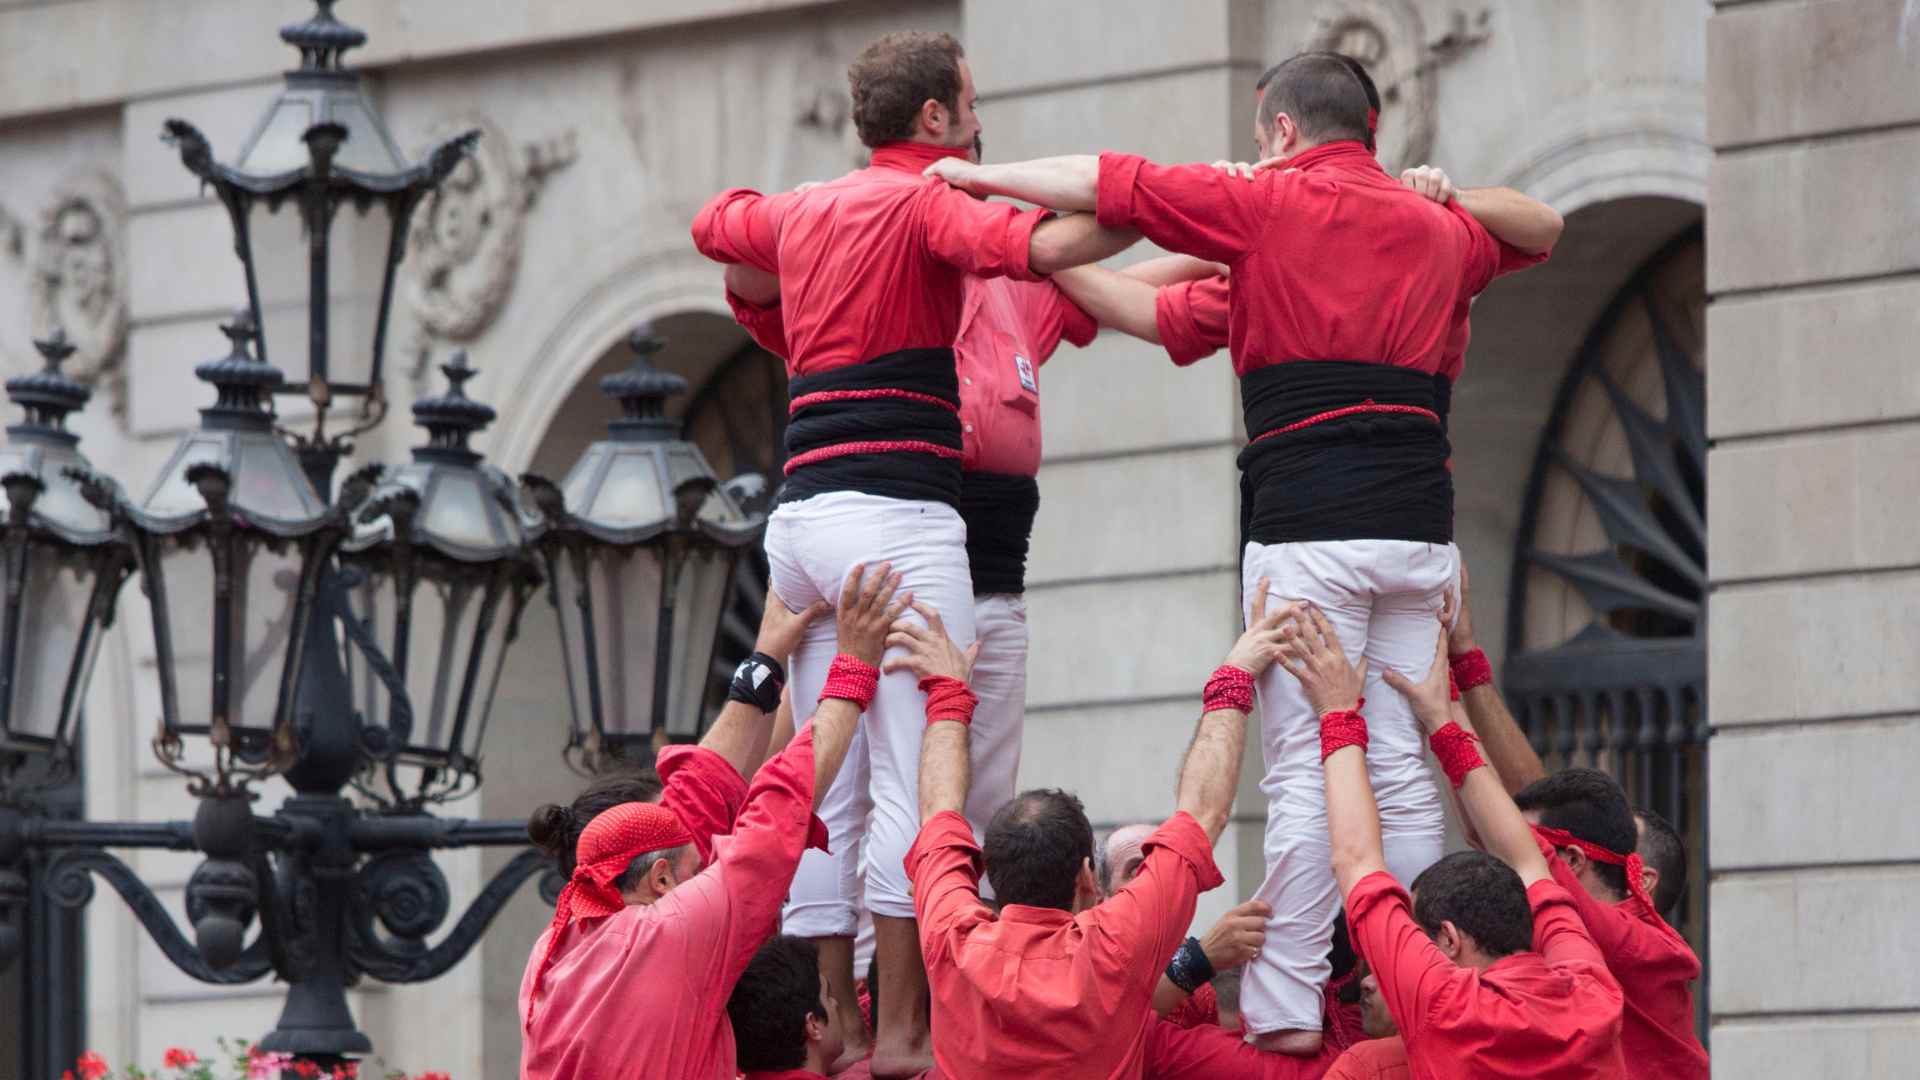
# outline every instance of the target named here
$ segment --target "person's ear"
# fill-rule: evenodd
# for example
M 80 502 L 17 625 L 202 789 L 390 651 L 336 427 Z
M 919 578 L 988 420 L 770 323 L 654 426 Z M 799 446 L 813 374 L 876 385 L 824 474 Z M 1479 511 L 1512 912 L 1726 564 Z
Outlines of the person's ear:
M 1449 920 L 1444 920 L 1434 938 L 1436 944 L 1449 960 L 1459 964 L 1464 944 L 1461 934 L 1455 924 Z
M 930 138 L 938 140 L 944 137 L 952 119 L 944 104 L 935 99 L 930 98 L 923 102 L 918 114 L 918 123 L 921 128 Z
M 1641 874 L 1642 887 L 1649 897 L 1656 894 L 1660 880 L 1660 871 L 1652 866 L 1643 863 Z
M 656 897 L 666 895 L 677 883 L 670 860 L 663 857 L 656 859 L 650 864 L 647 875 L 647 880 Z
M 1080 907 L 1091 907 L 1099 902 L 1100 896 L 1097 880 L 1093 871 L 1090 859 L 1083 857 L 1081 866 L 1076 877 L 1076 897 L 1080 902 Z
M 1296 151 L 1299 133 L 1299 129 L 1290 116 L 1281 112 L 1275 116 L 1270 146 L 1274 156 L 1290 155 Z
M 810 1012 L 805 1019 L 805 1038 L 808 1043 L 817 1043 L 823 1040 L 826 1034 L 826 1020 L 820 1016 Z
M 1559 855 L 1576 877 L 1583 875 L 1589 867 L 1589 861 L 1584 851 L 1577 847 L 1565 847 L 1557 850 Z

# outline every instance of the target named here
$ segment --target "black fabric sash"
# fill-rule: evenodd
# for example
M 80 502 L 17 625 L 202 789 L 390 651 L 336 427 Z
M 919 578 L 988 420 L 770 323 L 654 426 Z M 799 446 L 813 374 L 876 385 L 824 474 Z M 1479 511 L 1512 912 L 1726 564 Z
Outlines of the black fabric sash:
M 1024 593 L 1024 574 L 1032 529 L 1040 501 L 1037 479 L 1029 476 L 977 471 L 964 471 L 958 508 L 967 530 L 966 544 L 975 595 Z
M 1446 426 L 1452 384 L 1444 377 L 1378 363 L 1349 361 L 1293 361 L 1255 369 L 1241 378 L 1244 420 L 1250 443 L 1240 454 L 1242 540 L 1263 543 L 1372 539 L 1446 543 L 1452 540 L 1453 493 Z M 1365 404 L 1410 406 L 1430 411 L 1439 418 L 1406 413 L 1364 412 L 1332 418 L 1263 439 L 1261 435 L 1329 412 Z
M 952 449 L 954 457 L 900 450 L 832 456 L 792 469 L 781 490 L 778 501 L 785 504 L 827 492 L 850 491 L 906 500 L 936 501 L 956 506 L 960 493 L 962 433 L 958 413 L 958 385 L 954 353 L 949 347 L 899 350 L 859 363 L 789 380 L 790 401 L 797 402 L 811 394 L 882 389 L 902 390 L 935 397 L 952 405 L 951 410 L 932 403 L 887 397 L 807 403 L 791 412 L 784 439 L 789 461 L 807 452 L 849 443 L 915 441 Z

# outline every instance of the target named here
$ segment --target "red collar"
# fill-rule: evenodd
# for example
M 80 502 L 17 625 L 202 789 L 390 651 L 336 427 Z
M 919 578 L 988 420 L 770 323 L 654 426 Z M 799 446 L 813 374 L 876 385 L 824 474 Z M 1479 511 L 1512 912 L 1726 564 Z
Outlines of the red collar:
M 1075 916 L 1070 912 L 1055 908 L 1013 904 L 1005 904 L 999 912 L 1000 921 L 1050 928 L 1055 928 L 1071 924 L 1075 921 Z
M 1282 167 L 1286 169 L 1298 169 L 1304 171 L 1323 166 L 1371 168 L 1376 171 L 1385 172 L 1377 159 L 1359 140 L 1339 140 L 1316 146 L 1301 152 L 1285 162 Z
M 875 149 L 871 159 L 871 167 L 893 169 L 917 174 L 923 172 L 930 163 L 943 158 L 966 158 L 969 153 L 968 147 L 948 147 L 910 141 L 896 141 L 886 143 Z

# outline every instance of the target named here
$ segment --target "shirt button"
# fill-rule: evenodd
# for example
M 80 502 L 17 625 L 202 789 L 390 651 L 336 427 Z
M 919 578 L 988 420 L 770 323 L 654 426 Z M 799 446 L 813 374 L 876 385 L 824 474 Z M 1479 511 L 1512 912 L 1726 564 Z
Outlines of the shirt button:
M 962 379 L 964 385 L 972 385 L 973 382 L 970 377 L 966 377 Z
M 966 433 L 972 433 L 974 430 L 974 426 L 970 423 L 963 426 Z

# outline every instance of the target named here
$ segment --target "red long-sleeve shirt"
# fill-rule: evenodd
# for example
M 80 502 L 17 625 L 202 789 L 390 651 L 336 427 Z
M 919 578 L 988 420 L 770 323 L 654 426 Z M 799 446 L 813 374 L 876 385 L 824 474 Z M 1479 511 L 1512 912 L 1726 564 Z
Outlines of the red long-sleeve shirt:
M 661 805 L 673 812 L 692 837 L 703 867 L 712 860 L 714 838 L 731 832 L 748 793 L 748 783 L 736 768 L 718 753 L 698 745 L 676 745 L 662 748 L 656 757 L 656 771 L 662 782 Z
M 811 723 L 780 753 L 763 765 L 750 785 L 733 833 L 713 838 L 714 862 L 650 905 L 630 905 L 614 915 L 572 922 L 545 976 L 541 1005 L 532 1029 L 523 1035 L 521 1080 L 609 1080 L 644 1077 L 655 1080 L 730 1080 L 737 1075 L 734 1038 L 725 1006 L 732 989 L 757 949 L 777 928 L 780 909 L 804 848 L 824 840 L 824 829 L 812 815 L 815 771 Z M 537 940 L 519 992 L 519 1015 L 524 1015 L 550 929 Z M 708 804 L 703 811 L 711 818 L 718 809 Z
M 963 435 L 963 469 L 1027 476 L 1037 475 L 1042 456 L 1038 372 L 1064 340 L 1083 348 L 1098 334 L 1098 324 L 1051 283 L 971 276 L 965 278 L 961 316 L 954 347 L 959 378 L 960 417 Z M 729 292 L 726 298 L 738 322 L 762 348 L 786 359 L 790 352 L 782 304 L 756 306 Z
M 1655 1080 L 1704 1080 L 1709 1074 L 1709 1056 L 1696 1035 L 1692 984 L 1702 974 L 1699 960 L 1686 943 L 1647 903 L 1632 895 L 1615 905 L 1594 898 L 1547 842 L 1540 841 L 1555 880 L 1564 889 L 1622 991 L 1625 999 L 1621 1039 L 1623 1054 L 1634 1075 Z
M 948 811 L 928 820 L 906 858 L 934 1008 L 933 1050 L 938 1073 L 958 1077 L 1065 1077 L 1133 1080 L 1142 1076 L 1152 1012 L 1151 999 L 1165 961 L 1181 943 L 1192 920 L 1197 894 L 1223 883 L 1206 834 L 1191 816 L 1178 812 L 1142 844 L 1146 855 L 1140 874 L 1108 900 L 1079 914 L 1009 903 L 997 915 L 979 899 L 980 850 L 964 817 Z
M 1163 346 L 1176 366 L 1188 366 L 1230 343 L 1230 288 L 1227 276 L 1218 274 L 1163 286 L 1156 290 L 1156 325 Z M 1455 380 L 1460 376 L 1470 336 L 1469 313 L 1471 297 L 1457 302 L 1437 371 Z M 1500 252 L 1496 278 L 1545 262 L 1550 253 L 1525 253 L 1495 238 Z
M 1339 1057 L 1325 1075 L 1325 1080 L 1406 1080 L 1412 1075 L 1404 1042 L 1399 1036 L 1357 1042 Z
M 1128 154 L 1100 155 L 1096 211 L 1101 225 L 1136 228 L 1162 247 L 1229 265 L 1229 345 L 1237 373 L 1292 360 L 1351 360 L 1375 362 L 1431 373 L 1440 371 L 1457 304 L 1483 290 L 1499 270 L 1499 245 L 1456 201 L 1442 207 L 1397 183 L 1359 141 L 1339 141 L 1308 149 L 1289 161 L 1289 169 L 1261 173 L 1251 182 L 1203 165 L 1162 166 Z
M 790 352 L 787 356 L 789 376 L 815 374 L 905 349 L 951 347 L 958 331 L 965 274 L 1035 280 L 1028 261 L 1031 234 L 1048 213 L 980 200 L 921 174 L 928 164 L 941 157 L 964 156 L 966 150 L 899 141 L 875 149 L 870 166 L 808 190 L 767 195 L 736 188 L 717 195 L 697 214 L 691 230 L 697 250 L 715 261 L 744 263 L 779 275 Z
M 1550 881 L 1536 882 L 1527 892 L 1534 916 L 1534 950 L 1505 956 L 1483 970 L 1459 966 L 1445 956 L 1412 919 L 1410 897 L 1389 874 L 1377 871 L 1358 882 L 1346 900 L 1355 949 L 1367 959 L 1407 1048 L 1413 1077 L 1428 1080 L 1552 1077 L 1556 1080 L 1617 1079 L 1628 1076 L 1620 1048 L 1622 994 L 1564 889 Z

